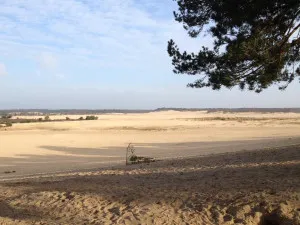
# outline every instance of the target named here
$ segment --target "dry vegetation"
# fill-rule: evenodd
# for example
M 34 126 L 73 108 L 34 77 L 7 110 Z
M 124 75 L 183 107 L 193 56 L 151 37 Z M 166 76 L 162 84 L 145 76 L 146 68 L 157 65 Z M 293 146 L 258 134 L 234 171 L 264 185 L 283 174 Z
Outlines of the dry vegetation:
M 267 118 L 259 117 L 228 117 L 225 116 L 221 117 L 211 117 L 193 118 L 179 118 L 179 120 L 194 121 L 236 121 L 240 122 L 247 121 L 289 121 L 293 120 L 300 121 L 300 118 L 292 119 L 293 118 L 271 117 L 265 117 Z

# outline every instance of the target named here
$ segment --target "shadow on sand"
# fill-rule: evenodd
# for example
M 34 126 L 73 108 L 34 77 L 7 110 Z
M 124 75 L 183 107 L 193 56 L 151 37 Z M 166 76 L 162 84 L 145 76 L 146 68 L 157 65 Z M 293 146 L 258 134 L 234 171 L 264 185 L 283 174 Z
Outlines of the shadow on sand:
M 105 148 L 84 148 L 64 146 L 54 146 L 39 146 L 39 148 L 47 150 L 50 154 L 46 155 L 41 155 L 21 154 L 14 157 L 0 157 L 0 180 L 2 179 L 40 173 L 51 173 L 65 171 L 109 167 L 125 164 L 126 146 L 121 147 L 117 146 L 113 146 Z M 274 139 L 267 138 L 263 139 L 248 140 L 234 141 L 204 142 L 170 143 L 134 143 L 137 155 L 160 159 L 181 157 L 204 156 L 212 153 L 216 154 L 230 152 L 245 150 L 250 150 L 279 145 L 289 145 L 295 143 L 300 143 L 300 139 L 296 138 Z M 4 174 L 5 171 L 15 171 L 17 172 L 14 174 Z
M 175 210 L 174 216 L 183 215 L 198 217 L 196 216 L 201 215 L 200 219 L 208 224 L 221 224 L 227 220 L 243 224 L 246 220 L 246 215 L 254 219 L 257 212 L 261 213 L 258 224 L 263 225 L 272 224 L 279 225 L 282 219 L 277 212 L 279 204 L 284 200 L 299 201 L 300 181 L 300 145 L 287 147 L 250 151 L 244 151 L 232 153 L 223 153 L 195 158 L 158 162 L 148 165 L 147 164 L 130 166 L 123 169 L 85 173 L 78 177 L 63 177 L 55 181 L 46 180 L 4 183 L 0 187 L 11 189 L 19 189 L 18 194 L 26 196 L 24 201 L 19 201 L 15 198 L 7 200 L 4 195 L 1 202 L 9 212 L 0 209 L 0 217 L 8 217 L 12 219 L 18 219 L 18 210 L 32 209 L 33 211 L 26 214 L 36 218 L 35 213 L 42 208 L 42 214 L 51 221 L 62 217 L 64 209 L 68 208 L 69 216 L 69 223 L 84 223 L 83 214 L 87 217 L 94 213 L 96 222 L 108 217 L 115 223 L 123 216 L 127 218 L 126 213 L 130 212 L 134 214 L 134 218 L 141 223 L 148 207 L 156 207 L 156 213 L 160 214 L 165 210 L 171 208 Z M 75 148 L 62 148 L 51 146 L 44 146 L 48 149 L 60 150 L 74 154 L 81 152 Z M 245 212 L 244 218 L 239 218 L 237 208 L 246 206 L 252 207 L 250 211 Z M 286 217 L 283 224 L 294 224 L 294 220 Z M 97 152 L 90 150 L 85 153 L 93 155 Z M 18 203 L 15 209 L 9 202 Z M 186 217 L 177 220 L 185 222 Z M 75 208 L 80 203 L 83 207 Z M 40 206 L 36 204 L 39 200 Z

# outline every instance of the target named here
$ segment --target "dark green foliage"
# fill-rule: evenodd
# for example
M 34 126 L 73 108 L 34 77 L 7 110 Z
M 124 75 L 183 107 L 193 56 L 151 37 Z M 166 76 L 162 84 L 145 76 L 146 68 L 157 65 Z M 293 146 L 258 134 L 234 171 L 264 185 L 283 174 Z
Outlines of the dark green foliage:
M 13 124 L 11 122 L 7 122 L 5 123 L 6 127 L 12 127 Z
M 3 119 L 11 119 L 12 117 L 12 115 L 8 114 L 9 115 L 4 115 L 0 117 Z
M 136 162 L 138 159 L 139 158 L 135 155 L 132 155 L 129 159 L 130 162 Z
M 98 120 L 98 117 L 96 116 L 91 115 L 93 116 L 86 116 L 86 120 Z
M 192 38 L 198 37 L 203 30 L 204 26 L 208 28 L 208 33 L 214 38 L 214 48 L 210 49 L 204 46 L 198 53 L 193 53 L 181 52 L 172 39 L 168 44 L 168 52 L 172 59 L 172 63 L 174 67 L 174 72 L 179 74 L 200 75 L 202 78 L 187 86 L 196 88 L 209 87 L 215 90 L 219 89 L 223 86 L 229 88 L 239 86 L 242 90 L 245 88 L 259 92 L 273 84 L 278 84 L 280 89 L 285 89 L 295 78 L 300 76 L 300 0 L 294 0 L 181 0 L 176 0 L 179 7 L 178 12 L 174 12 L 175 20 L 183 24 L 184 27 Z
M 34 119 L 19 119 L 21 120 L 16 120 L 13 122 L 25 123 L 29 123 L 36 122 L 36 120 Z
M 80 117 L 79 120 L 84 120 L 84 118 L 82 117 Z
M 45 118 L 38 118 L 28 119 L 18 118 L 12 119 L 14 118 L 8 119 L 2 119 L 4 118 L 0 117 L 0 125 L 3 124 L 12 123 L 10 124 L 19 123 L 28 123 L 45 122 L 50 122 L 55 121 L 57 122 L 72 121 L 70 118 L 66 117 L 66 120 L 56 119 L 51 120 L 49 116 L 45 116 Z M 82 119 L 83 121 L 83 118 Z

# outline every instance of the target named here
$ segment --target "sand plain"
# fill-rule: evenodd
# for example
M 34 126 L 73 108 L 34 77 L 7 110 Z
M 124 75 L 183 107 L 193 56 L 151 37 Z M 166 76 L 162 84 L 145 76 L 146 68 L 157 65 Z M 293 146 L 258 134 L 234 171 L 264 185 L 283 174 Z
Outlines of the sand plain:
M 0 224 L 250 224 L 254 225 L 281 224 L 299 224 L 300 176 L 300 114 L 292 113 L 230 113 L 182 112 L 168 111 L 139 114 L 111 114 L 99 115 L 98 121 L 70 121 L 23 124 L 15 124 L 10 128 L 0 130 Z M 134 143 L 137 155 L 148 156 L 164 160 L 146 165 L 123 167 L 125 159 L 125 149 L 129 143 Z M 54 119 L 65 118 L 66 114 L 50 117 Z M 73 119 L 81 117 L 81 115 L 66 115 Z M 13 170 L 17 173 L 7 174 L 3 172 Z

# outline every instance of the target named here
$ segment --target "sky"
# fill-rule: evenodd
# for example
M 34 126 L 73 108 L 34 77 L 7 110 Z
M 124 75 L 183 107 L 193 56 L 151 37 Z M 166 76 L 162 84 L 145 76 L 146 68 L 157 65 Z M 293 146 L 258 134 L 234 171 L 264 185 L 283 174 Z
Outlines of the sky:
M 241 91 L 237 88 L 214 91 L 210 89 L 195 89 L 187 88 L 186 84 L 195 80 L 196 76 L 178 75 L 173 74 L 171 61 L 167 53 L 167 43 L 170 38 L 174 39 L 181 49 L 192 51 L 198 51 L 202 45 L 211 46 L 211 39 L 207 34 L 196 39 L 190 39 L 181 25 L 176 22 L 173 17 L 173 12 L 177 7 L 176 2 L 169 0 L 0 0 L 0 109 L 42 108 L 59 109 L 151 109 L 162 107 L 209 108 L 262 107 L 300 107 L 300 88 L 298 79 L 285 91 L 281 91 L 275 86 L 259 94 L 247 91 Z

